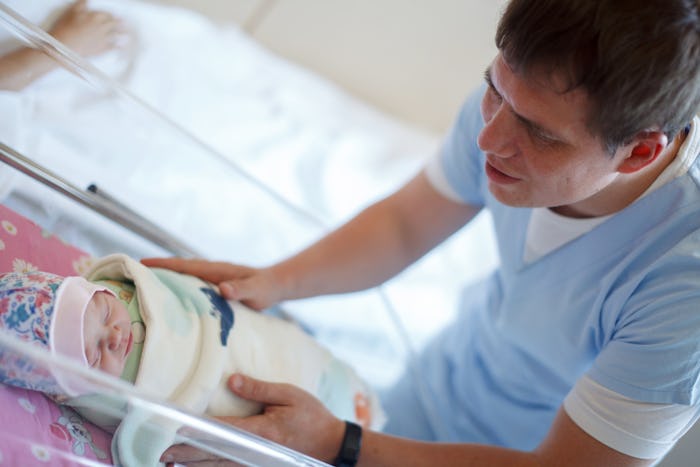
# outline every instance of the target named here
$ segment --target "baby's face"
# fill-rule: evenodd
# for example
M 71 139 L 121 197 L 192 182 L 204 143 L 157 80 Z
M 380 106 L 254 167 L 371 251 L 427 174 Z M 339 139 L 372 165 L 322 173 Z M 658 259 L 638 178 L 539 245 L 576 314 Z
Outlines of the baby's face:
M 84 318 L 85 355 L 90 366 L 99 369 L 115 376 L 119 377 L 123 371 L 127 356 L 131 350 L 133 342 L 131 330 L 131 320 L 128 312 L 123 304 L 111 294 L 103 292 L 97 292 L 93 296 L 87 307 Z

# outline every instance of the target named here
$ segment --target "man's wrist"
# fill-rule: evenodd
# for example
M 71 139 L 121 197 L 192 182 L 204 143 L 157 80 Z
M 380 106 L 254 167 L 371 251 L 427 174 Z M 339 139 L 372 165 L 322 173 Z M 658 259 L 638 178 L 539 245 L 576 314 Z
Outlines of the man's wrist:
M 360 452 L 362 437 L 362 428 L 358 425 L 352 422 L 346 421 L 344 434 L 339 451 L 333 463 L 334 466 L 339 467 L 355 467 L 358 461 Z

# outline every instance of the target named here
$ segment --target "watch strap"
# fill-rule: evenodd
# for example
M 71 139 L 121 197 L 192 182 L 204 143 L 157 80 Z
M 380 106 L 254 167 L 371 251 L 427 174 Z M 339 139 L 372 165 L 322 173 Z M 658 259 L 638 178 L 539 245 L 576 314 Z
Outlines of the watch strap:
M 358 424 L 347 421 L 345 423 L 345 431 L 339 452 L 333 464 L 336 467 L 354 467 L 358 462 L 362 438 L 362 429 Z

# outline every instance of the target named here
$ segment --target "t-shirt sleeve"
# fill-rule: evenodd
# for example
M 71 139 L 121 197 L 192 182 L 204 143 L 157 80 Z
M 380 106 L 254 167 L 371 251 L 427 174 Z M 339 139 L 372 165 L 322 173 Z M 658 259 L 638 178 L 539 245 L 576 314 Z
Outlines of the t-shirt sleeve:
M 669 403 L 695 406 L 700 400 L 700 287 L 698 272 L 699 262 L 697 250 L 697 242 L 691 235 L 635 277 L 625 278 L 618 290 L 607 298 L 601 318 L 606 342 L 587 374 L 598 383 L 618 393 L 636 400 L 653 403 Z M 644 261 L 644 256 L 638 256 L 628 261 Z
M 484 206 L 483 183 L 483 168 L 484 160 L 483 155 L 477 144 L 477 138 L 483 125 L 480 110 L 480 103 L 486 88 L 482 85 L 469 96 L 462 107 L 458 116 L 437 154 L 426 163 L 425 172 L 434 189 L 446 197 L 455 201 L 478 206 Z
M 604 387 L 584 375 L 569 393 L 564 402 L 564 408 L 569 416 L 581 429 L 600 442 L 626 455 L 643 459 L 657 459 L 663 457 L 692 426 L 698 418 L 699 407 L 679 404 L 659 404 L 640 402 L 624 396 Z

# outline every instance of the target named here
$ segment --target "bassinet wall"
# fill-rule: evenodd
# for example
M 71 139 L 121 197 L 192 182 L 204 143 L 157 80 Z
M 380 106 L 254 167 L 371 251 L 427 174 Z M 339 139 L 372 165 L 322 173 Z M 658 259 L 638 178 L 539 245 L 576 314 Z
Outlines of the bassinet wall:
M 342 93 L 334 86 L 265 51 L 234 28 L 219 28 L 191 12 L 129 0 L 95 1 L 90 4 L 119 13 L 131 27 L 134 39 L 130 47 L 85 63 L 33 27 L 8 14 L 8 4 L 44 27 L 64 0 L 29 1 L 0 2 L 0 19 L 11 33 L 0 39 L 0 52 L 17 35 L 49 52 L 66 70 L 59 69 L 20 93 L 0 92 L 0 140 L 81 188 L 93 183 L 131 209 L 190 244 L 208 258 L 255 264 L 269 263 L 295 251 L 410 177 L 437 148 L 437 138 L 383 116 Z M 284 308 L 313 330 L 318 339 L 356 367 L 364 377 L 378 387 L 387 386 L 401 374 L 412 348 L 419 349 L 451 316 L 459 282 L 484 274 L 496 263 L 487 217 L 482 216 L 474 227 L 454 236 L 443 249 L 430 255 L 384 288 L 384 296 L 374 292 L 288 303 Z M 0 164 L 0 193 L 6 205 L 93 256 L 122 251 L 136 257 L 167 254 L 161 249 Z M 401 312 L 401 321 L 387 311 L 387 296 Z

